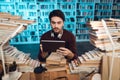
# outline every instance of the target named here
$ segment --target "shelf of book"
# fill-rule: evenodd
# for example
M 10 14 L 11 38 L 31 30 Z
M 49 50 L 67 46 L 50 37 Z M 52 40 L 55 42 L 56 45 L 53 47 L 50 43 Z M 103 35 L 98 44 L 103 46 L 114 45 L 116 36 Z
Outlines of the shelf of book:
M 88 29 L 86 25 L 86 22 L 94 20 L 100 20 L 104 18 L 120 18 L 120 1 L 118 0 L 1 0 L 0 3 L 0 12 L 7 12 L 12 14 L 13 15 L 17 15 L 22 16 L 23 19 L 31 20 L 35 20 L 37 22 L 27 27 L 27 30 L 15 37 L 11 40 L 11 44 L 16 44 L 18 43 L 23 44 L 21 43 L 25 44 L 25 42 L 28 43 L 35 43 L 35 42 L 39 43 L 39 40 L 42 34 L 51 29 L 48 17 L 50 11 L 51 11 L 54 9 L 60 9 L 64 12 L 66 17 L 65 22 L 65 26 L 64 28 L 72 32 L 76 37 L 76 41 L 79 42 L 88 40 L 89 42 L 89 37 L 88 33 L 83 33 L 88 31 Z

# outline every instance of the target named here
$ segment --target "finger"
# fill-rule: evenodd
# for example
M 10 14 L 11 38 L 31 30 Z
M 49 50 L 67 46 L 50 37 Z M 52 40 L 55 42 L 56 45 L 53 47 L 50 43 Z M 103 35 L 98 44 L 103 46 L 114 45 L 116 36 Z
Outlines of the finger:
M 69 54 L 67 53 L 63 53 L 64 56 L 67 56 Z
M 63 51 L 68 50 L 67 48 L 62 47 L 58 48 Z
M 41 43 L 40 46 L 41 52 L 43 52 L 43 48 Z
M 62 50 L 58 49 L 57 48 L 56 52 L 60 52 Z

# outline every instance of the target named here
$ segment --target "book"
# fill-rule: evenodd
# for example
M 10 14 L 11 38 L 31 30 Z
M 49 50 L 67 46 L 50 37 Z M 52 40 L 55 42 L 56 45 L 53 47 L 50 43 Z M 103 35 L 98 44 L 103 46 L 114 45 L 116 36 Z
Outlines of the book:
M 55 52 L 52 52 L 48 58 L 46 60 L 46 64 L 48 65 L 52 65 L 61 66 L 66 65 L 66 60 L 63 55 L 59 54 Z
M 66 69 L 66 65 L 62 66 L 48 66 L 46 67 L 48 72 L 57 71 L 65 71 Z

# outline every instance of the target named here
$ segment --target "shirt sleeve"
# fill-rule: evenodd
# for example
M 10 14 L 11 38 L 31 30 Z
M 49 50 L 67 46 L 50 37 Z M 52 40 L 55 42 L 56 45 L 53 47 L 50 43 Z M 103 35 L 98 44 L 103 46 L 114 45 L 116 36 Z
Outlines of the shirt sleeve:
M 74 35 L 72 35 L 69 41 L 69 49 L 73 52 L 74 56 L 71 60 L 77 59 L 78 57 L 77 53 L 76 40 Z
M 46 61 L 46 58 L 43 58 L 41 55 L 41 49 L 39 49 L 38 57 L 39 61 L 44 62 Z

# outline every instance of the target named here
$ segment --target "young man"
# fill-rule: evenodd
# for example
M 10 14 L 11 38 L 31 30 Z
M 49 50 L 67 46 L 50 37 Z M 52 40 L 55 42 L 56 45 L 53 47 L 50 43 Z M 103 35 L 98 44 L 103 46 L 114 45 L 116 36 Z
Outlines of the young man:
M 70 61 L 77 58 L 77 52 L 76 43 L 75 36 L 70 32 L 64 29 L 63 29 L 65 18 L 64 13 L 60 10 L 52 10 L 54 11 L 50 12 L 49 17 L 50 23 L 52 28 L 53 29 L 49 31 L 42 35 L 40 41 L 41 43 L 41 40 L 58 40 L 65 41 L 65 47 L 60 47 L 59 50 L 58 48 L 56 52 L 60 53 L 60 54 L 64 55 L 67 60 Z M 40 61 L 45 61 L 48 56 L 49 56 L 50 52 L 44 53 L 46 52 L 43 52 L 42 48 L 40 48 L 40 52 L 38 56 L 38 57 Z

